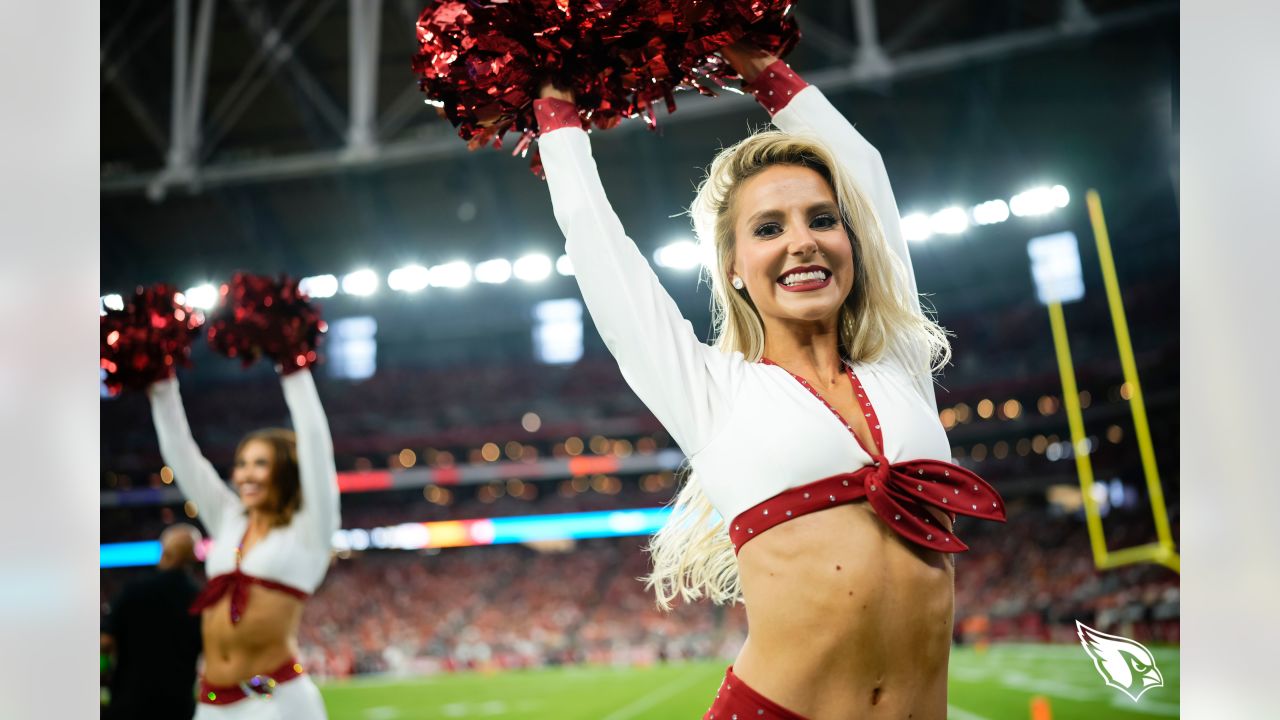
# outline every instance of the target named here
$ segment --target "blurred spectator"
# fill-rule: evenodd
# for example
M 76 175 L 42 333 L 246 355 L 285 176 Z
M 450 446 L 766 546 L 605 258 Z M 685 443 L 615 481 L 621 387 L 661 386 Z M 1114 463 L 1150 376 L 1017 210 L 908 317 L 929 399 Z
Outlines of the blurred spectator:
M 197 562 L 195 550 L 201 538 L 199 531 L 191 525 L 177 524 L 166 529 L 160 538 L 162 553 L 155 570 L 147 575 L 129 582 L 109 604 L 109 612 L 104 619 L 101 640 L 104 653 L 115 660 L 111 664 L 108 701 L 102 717 L 122 720 L 146 717 L 192 718 L 195 708 L 196 663 L 201 651 L 200 618 L 187 612 L 199 591 L 189 569 Z

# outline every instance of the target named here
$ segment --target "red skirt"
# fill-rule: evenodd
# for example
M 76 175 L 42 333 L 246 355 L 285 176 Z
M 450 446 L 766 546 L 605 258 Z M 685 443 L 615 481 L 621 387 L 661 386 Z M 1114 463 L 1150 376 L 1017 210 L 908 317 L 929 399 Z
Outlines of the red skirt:
M 711 707 L 703 717 L 703 720 L 807 720 L 802 716 L 787 709 L 765 697 L 750 687 L 733 674 L 732 666 L 729 666 L 721 686 Z

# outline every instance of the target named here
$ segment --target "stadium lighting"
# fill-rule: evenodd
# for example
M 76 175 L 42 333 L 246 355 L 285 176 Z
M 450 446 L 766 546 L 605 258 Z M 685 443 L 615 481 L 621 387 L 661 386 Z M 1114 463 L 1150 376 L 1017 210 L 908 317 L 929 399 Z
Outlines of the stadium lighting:
M 1066 187 L 1061 185 L 1056 185 L 1051 188 L 1054 204 L 1056 208 L 1065 208 L 1069 203 L 1070 199 L 1070 195 Z
M 516 278 L 528 282 L 539 282 L 546 279 L 551 274 L 553 265 L 551 259 L 544 255 L 538 254 L 530 254 L 517 259 L 513 265 L 513 271 Z
M 187 303 L 194 308 L 202 310 L 210 310 L 214 308 L 218 301 L 219 297 L 219 289 L 211 284 L 203 284 L 188 289 L 183 293 Z
M 455 261 L 431 267 L 429 271 L 429 281 L 431 286 L 436 287 L 460 288 L 467 286 L 472 281 L 472 267 L 464 261 Z
M 476 265 L 474 271 L 474 278 L 477 282 L 489 284 L 501 284 L 506 282 L 512 277 L 512 267 L 510 261 L 499 258 L 482 262 Z
M 928 239 L 933 234 L 930 217 L 922 213 L 912 213 L 901 218 L 901 227 L 905 239 L 909 241 L 920 242 Z
M 405 292 L 417 292 L 427 287 L 429 280 L 429 271 L 421 265 L 409 265 L 393 270 L 388 277 L 388 287 L 393 290 Z
M 563 276 L 574 276 L 574 271 L 571 259 L 566 255 L 562 255 L 556 260 L 555 267 L 557 272 Z
M 972 217 L 974 222 L 979 225 L 988 225 L 1003 222 L 1009 218 L 1010 212 L 1008 204 L 1003 200 L 996 199 L 982 203 L 972 208 Z
M 100 314 L 105 314 L 105 310 L 115 310 L 119 311 L 124 309 L 124 303 L 121 295 L 113 293 L 100 297 Z
M 679 270 L 687 270 L 695 268 L 701 265 L 701 252 L 697 243 L 689 240 L 678 240 L 658 248 L 655 252 L 653 257 L 656 264 L 661 267 Z
M 1077 237 L 1073 232 L 1067 231 L 1030 239 L 1028 246 L 1028 252 L 1032 266 L 1032 273 L 1038 298 L 1042 304 L 1068 303 L 1080 300 L 1084 294 L 1084 286 L 1082 276 L 1082 265 L 1079 254 Z
M 1050 187 L 1037 187 L 1015 195 L 1010 201 L 1010 206 L 1013 214 L 1020 217 L 1033 216 L 1046 214 L 1056 209 L 1064 207 L 1069 203 L 1069 194 L 1066 188 L 1060 184 Z
M 934 233 L 941 234 L 954 235 L 963 233 L 969 226 L 968 216 L 963 208 L 952 206 L 939 211 L 930 216 L 930 228 Z
M 339 282 L 335 275 L 329 274 L 314 276 L 302 278 L 299 282 L 299 290 L 312 298 L 326 298 L 334 296 L 339 288 Z
M 347 294 L 358 296 L 368 296 L 373 294 L 377 291 L 379 284 L 378 274 L 369 269 L 362 269 L 344 275 L 341 282 L 342 291 Z

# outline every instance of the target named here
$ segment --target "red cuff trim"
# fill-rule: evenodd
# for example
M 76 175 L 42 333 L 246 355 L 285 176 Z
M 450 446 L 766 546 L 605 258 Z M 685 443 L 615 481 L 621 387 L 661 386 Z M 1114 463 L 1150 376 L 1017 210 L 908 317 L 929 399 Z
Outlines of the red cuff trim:
M 576 104 L 556 98 L 542 98 L 534 101 L 535 114 L 538 124 L 539 132 L 543 134 L 566 127 L 582 128 Z
M 808 86 L 783 60 L 777 60 L 761 71 L 754 81 L 743 88 L 753 94 L 758 102 L 772 115 L 783 109 L 795 95 Z

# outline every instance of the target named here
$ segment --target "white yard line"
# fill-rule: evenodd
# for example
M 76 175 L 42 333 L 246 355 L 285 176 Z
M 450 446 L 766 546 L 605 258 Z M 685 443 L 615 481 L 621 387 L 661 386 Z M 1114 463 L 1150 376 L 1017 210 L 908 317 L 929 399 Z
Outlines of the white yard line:
M 948 720 L 989 720 L 988 718 L 962 709 L 950 704 L 947 705 L 948 716 Z
M 1094 700 L 1105 696 L 1105 685 L 1099 682 L 1098 687 L 1084 687 L 1055 680 L 1034 678 L 1019 672 L 1007 672 L 998 677 L 998 681 L 1004 686 L 1058 698 L 1083 701 Z
M 628 720 L 635 717 L 640 713 L 669 698 L 698 682 L 707 681 L 700 673 L 692 673 L 682 680 L 666 685 L 607 715 L 601 720 Z

